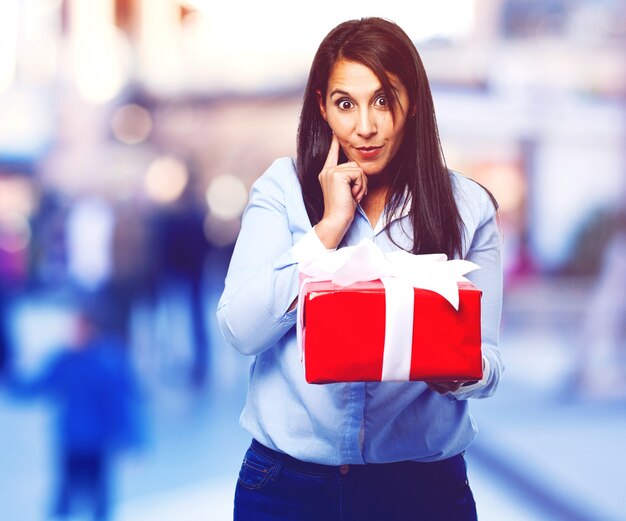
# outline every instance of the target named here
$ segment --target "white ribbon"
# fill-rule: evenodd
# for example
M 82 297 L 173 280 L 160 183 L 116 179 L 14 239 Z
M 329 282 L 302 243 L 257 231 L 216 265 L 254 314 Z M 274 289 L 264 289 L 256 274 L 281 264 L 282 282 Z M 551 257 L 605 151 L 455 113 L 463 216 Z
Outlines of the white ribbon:
M 381 280 L 385 288 L 386 315 L 385 320 L 385 342 L 383 354 L 382 381 L 409 380 L 412 352 L 412 341 L 414 306 L 414 288 L 398 279 L 391 277 L 383 277 Z M 411 327 L 408 331 L 405 327 Z
M 299 268 L 304 277 L 301 283 L 299 303 L 303 303 L 305 283 L 317 281 L 330 281 L 338 285 L 347 286 L 359 281 L 381 280 L 385 288 L 386 310 L 386 322 L 382 377 L 382 381 L 404 381 L 409 380 L 412 340 L 414 305 L 414 287 L 433 291 L 441 295 L 457 310 L 459 306 L 458 282 L 467 280 L 464 275 L 480 267 L 476 264 L 466 260 L 448 260 L 445 254 L 414 255 L 402 250 L 385 254 L 375 243 L 367 238 L 363 238 L 356 246 L 346 247 L 328 252 L 308 263 L 300 263 Z M 299 314 L 297 326 L 298 344 L 302 347 L 303 306 L 299 304 Z

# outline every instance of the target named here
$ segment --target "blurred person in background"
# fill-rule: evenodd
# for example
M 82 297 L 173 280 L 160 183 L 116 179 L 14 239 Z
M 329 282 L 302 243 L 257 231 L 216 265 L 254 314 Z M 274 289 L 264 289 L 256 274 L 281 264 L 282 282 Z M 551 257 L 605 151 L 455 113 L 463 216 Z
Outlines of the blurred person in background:
M 153 226 L 154 217 L 152 208 L 135 199 L 118 204 L 115 209 L 115 221 L 112 232 L 111 245 L 112 268 L 110 277 L 104 285 L 103 292 L 106 296 L 106 302 L 112 330 L 125 340 L 126 345 L 131 345 L 132 340 L 131 323 L 133 312 L 140 302 L 147 305 L 150 310 L 155 307 L 159 286 L 158 235 Z
M 104 521 L 111 518 L 112 488 L 116 456 L 123 450 L 139 448 L 144 437 L 138 385 L 123 345 L 117 338 L 102 331 L 98 308 L 99 302 L 90 301 L 77 310 L 73 342 L 57 351 L 39 374 L 27 380 L 13 371 L 7 379 L 9 393 L 18 399 L 47 398 L 55 412 L 55 437 L 57 481 L 51 512 L 53 519 L 66 519 L 79 513 L 82 505 L 94 521 Z
M 29 289 L 34 290 L 57 288 L 68 284 L 68 265 L 67 229 L 66 222 L 70 206 L 67 197 L 56 191 L 46 188 L 42 192 L 40 200 L 31 219 L 31 227 L 32 233 L 30 251 L 30 262 Z
M 205 210 L 200 206 L 194 187 L 194 183 L 190 181 L 181 195 L 173 204 L 163 210 L 158 219 L 158 249 L 160 261 L 161 279 L 166 298 L 179 291 L 184 295 L 192 329 L 191 341 L 192 357 L 188 375 L 190 384 L 197 389 L 204 387 L 210 369 L 209 365 L 210 357 L 207 324 L 204 305 L 204 272 L 209 246 L 204 231 Z
M 626 279 L 626 203 L 622 203 L 615 213 L 613 232 L 604 253 L 599 274 L 593 290 L 583 323 L 581 341 L 578 347 L 578 354 L 574 369 L 574 390 L 580 397 L 599 398 L 617 398 L 626 399 L 626 289 L 623 284 Z
M 10 372 L 13 358 L 13 341 L 11 333 L 11 324 L 10 317 L 13 305 L 16 299 L 27 286 L 28 282 L 28 256 L 26 248 L 14 248 L 21 240 L 19 231 L 10 226 L 6 226 L 0 217 L 0 380 Z
M 226 341 L 243 354 L 254 356 L 241 424 L 254 437 L 242 463 L 235 493 L 235 521 L 416 519 L 449 521 L 476 520 L 477 515 L 463 454 L 478 434 L 469 412 L 468 398 L 486 398 L 495 392 L 503 368 L 498 343 L 502 298 L 502 272 L 497 204 L 482 186 L 446 168 L 439 140 L 429 82 L 416 48 L 404 31 L 394 23 L 376 17 L 341 23 L 326 36 L 315 55 L 304 96 L 298 134 L 298 159 L 279 158 L 254 184 L 218 306 L 217 317 Z M 358 244 L 366 236 L 386 251 L 403 250 L 413 253 L 446 253 L 449 258 L 466 258 L 482 267 L 467 277 L 482 290 L 482 345 L 484 376 L 480 381 L 342 383 L 312 386 L 305 381 L 295 330 L 298 287 L 298 263 L 312 260 L 329 250 Z
M 8 330 L 6 317 L 8 311 L 8 307 L 5 302 L 6 298 L 2 287 L 2 283 L 0 281 L 0 381 L 1 381 L 10 364 L 10 350 Z

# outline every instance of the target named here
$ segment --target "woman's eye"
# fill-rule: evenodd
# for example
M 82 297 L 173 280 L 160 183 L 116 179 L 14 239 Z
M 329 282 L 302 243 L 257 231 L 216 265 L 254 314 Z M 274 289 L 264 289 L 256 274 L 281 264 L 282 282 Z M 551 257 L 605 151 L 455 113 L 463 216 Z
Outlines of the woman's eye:
M 388 105 L 388 101 L 386 97 L 387 96 L 379 96 L 376 101 L 376 104 L 380 106 L 387 107 Z
M 340 100 L 338 103 L 339 108 L 343 110 L 350 110 L 353 106 L 352 102 L 344 99 L 345 100 Z

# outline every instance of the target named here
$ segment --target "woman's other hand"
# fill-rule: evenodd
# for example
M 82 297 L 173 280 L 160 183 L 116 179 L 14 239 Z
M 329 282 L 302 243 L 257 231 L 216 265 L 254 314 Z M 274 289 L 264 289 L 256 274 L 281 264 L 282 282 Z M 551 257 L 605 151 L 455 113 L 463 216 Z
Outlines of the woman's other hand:
M 469 385 L 477 382 L 467 381 L 454 381 L 452 382 L 427 382 L 428 387 L 432 390 L 441 394 L 445 394 L 448 392 L 454 392 L 460 389 L 464 385 Z
M 367 178 L 363 171 L 356 162 L 350 162 L 338 165 L 340 145 L 337 137 L 333 134 L 332 141 L 324 167 L 318 176 L 324 198 L 324 214 L 321 220 L 315 227 L 316 232 L 325 247 L 331 249 L 338 246 L 353 220 L 357 205 L 367 192 Z

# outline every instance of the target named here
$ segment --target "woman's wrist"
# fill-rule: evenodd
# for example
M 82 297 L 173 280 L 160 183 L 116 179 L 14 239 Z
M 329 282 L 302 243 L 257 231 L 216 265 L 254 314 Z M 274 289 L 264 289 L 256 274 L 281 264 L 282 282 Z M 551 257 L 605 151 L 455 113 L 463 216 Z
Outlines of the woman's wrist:
M 324 218 L 314 226 L 315 231 L 323 245 L 328 249 L 333 249 L 337 248 L 350 225 L 351 221 L 347 222 L 339 221 L 334 221 L 328 218 Z

